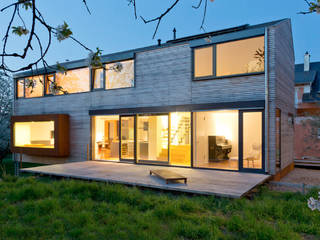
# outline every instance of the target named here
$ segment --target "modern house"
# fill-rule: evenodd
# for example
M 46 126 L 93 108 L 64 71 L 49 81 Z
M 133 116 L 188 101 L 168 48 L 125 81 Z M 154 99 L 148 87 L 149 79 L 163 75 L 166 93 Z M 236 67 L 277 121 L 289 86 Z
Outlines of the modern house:
M 14 102 L 14 115 L 12 119 L 12 149 L 17 160 L 21 154 L 23 161 L 46 163 L 50 164 L 94 160 L 132 163 L 138 165 L 152 164 L 156 165 L 247 172 L 263 173 L 274 175 L 291 167 L 293 163 L 294 133 L 294 55 L 291 24 L 289 18 L 257 25 L 245 25 L 183 38 L 174 38 L 165 43 L 101 56 L 106 68 L 89 68 L 85 59 L 60 64 L 67 69 L 66 73 L 58 72 L 57 66 L 32 72 L 22 72 L 14 76 L 16 98 Z M 52 90 L 52 81 L 63 88 L 68 94 Z
M 310 63 L 310 54 L 306 52 L 304 64 L 297 64 L 295 67 L 295 104 L 296 108 L 295 127 L 295 164 L 305 166 L 320 166 L 320 89 L 320 62 L 316 62 Z

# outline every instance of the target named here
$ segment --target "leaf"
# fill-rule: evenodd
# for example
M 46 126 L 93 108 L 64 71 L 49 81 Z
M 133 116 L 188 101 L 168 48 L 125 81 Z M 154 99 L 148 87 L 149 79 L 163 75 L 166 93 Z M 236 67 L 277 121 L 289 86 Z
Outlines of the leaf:
M 60 25 L 56 28 L 56 32 L 55 34 L 58 40 L 58 41 L 62 42 L 61 41 L 66 39 L 70 37 L 73 34 L 71 30 L 66 22 L 63 23 L 65 24 Z
M 16 26 L 18 27 L 13 26 L 12 29 L 12 33 L 18 35 L 18 36 L 27 35 L 29 32 L 29 30 L 22 26 Z
M 19 3 L 23 5 L 21 6 L 26 9 L 24 10 L 28 10 L 28 8 L 32 8 L 32 2 L 29 0 L 19 0 Z

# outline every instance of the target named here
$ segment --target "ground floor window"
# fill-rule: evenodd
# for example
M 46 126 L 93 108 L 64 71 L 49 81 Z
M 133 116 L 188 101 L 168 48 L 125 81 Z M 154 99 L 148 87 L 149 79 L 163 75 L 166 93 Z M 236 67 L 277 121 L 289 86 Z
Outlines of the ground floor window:
M 161 115 L 152 115 L 148 116 L 144 115 L 137 117 L 137 161 L 153 161 L 168 162 L 169 141 L 168 140 L 169 133 L 168 132 L 168 114 Z
M 108 116 L 97 116 L 93 118 L 93 131 L 94 159 L 105 160 L 119 160 L 119 115 L 112 115 Z
M 222 169 L 238 170 L 239 166 L 238 147 L 239 149 L 238 138 L 239 127 L 238 120 L 238 116 L 239 114 L 237 110 L 228 110 L 226 111 L 211 111 L 195 112 L 194 115 L 195 122 L 194 135 L 194 166 L 198 167 Z
M 181 112 L 175 112 L 152 114 L 114 115 L 98 116 L 92 117 L 92 127 L 93 125 L 92 140 L 93 160 L 105 160 L 128 161 L 140 163 L 194 167 L 230 170 L 255 169 L 263 169 L 263 111 L 241 110 L 213 110 L 209 111 Z
M 243 168 L 252 169 L 262 169 L 262 116 L 262 112 L 243 112 Z

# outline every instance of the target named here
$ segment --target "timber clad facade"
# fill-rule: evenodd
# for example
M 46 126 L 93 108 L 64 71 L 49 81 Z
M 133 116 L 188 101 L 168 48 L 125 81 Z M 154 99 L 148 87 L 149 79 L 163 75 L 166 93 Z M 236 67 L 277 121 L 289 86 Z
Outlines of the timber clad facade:
M 90 160 L 128 161 L 134 164 L 154 164 L 229 170 L 236 171 L 252 171 L 273 174 L 293 163 L 294 68 L 294 55 L 290 20 L 286 19 L 254 26 L 247 26 L 181 39 L 172 40 L 160 46 L 155 46 L 103 56 L 104 64 L 133 60 L 134 64 L 131 71 L 120 73 L 125 78 L 131 78 L 126 83 L 128 87 L 110 89 L 102 88 L 80 93 L 32 98 L 16 98 L 14 105 L 14 116 L 57 114 L 69 114 L 70 153 L 68 157 L 57 158 L 48 156 L 38 156 L 23 154 L 23 160 L 50 164 L 67 162 L 86 161 L 88 155 Z M 223 70 L 226 74 L 218 77 L 210 74 L 202 80 L 195 78 L 195 49 L 214 46 L 200 57 L 204 59 L 214 58 L 209 65 L 207 60 L 200 64 L 200 72 L 213 71 L 222 68 L 217 59 L 221 58 L 217 45 L 230 42 L 258 37 L 262 38 L 262 60 L 252 56 L 244 70 L 238 74 L 228 74 L 227 67 Z M 100 70 L 99 75 L 102 83 L 117 81 L 116 73 L 111 74 L 109 70 Z M 69 69 L 85 66 L 83 61 L 65 63 L 65 67 Z M 281 130 L 277 135 L 276 109 L 281 110 Z M 224 61 L 232 61 L 233 46 L 223 45 L 231 58 Z M 31 73 L 22 73 L 15 76 L 17 83 Z M 17 84 L 16 95 L 20 97 Z M 30 140 L 34 136 L 31 129 Z M 133 79 L 129 76 L 133 70 Z M 93 78 L 91 73 L 91 90 Z M 45 69 L 39 75 L 45 74 Z M 211 35 L 211 40 L 206 39 Z

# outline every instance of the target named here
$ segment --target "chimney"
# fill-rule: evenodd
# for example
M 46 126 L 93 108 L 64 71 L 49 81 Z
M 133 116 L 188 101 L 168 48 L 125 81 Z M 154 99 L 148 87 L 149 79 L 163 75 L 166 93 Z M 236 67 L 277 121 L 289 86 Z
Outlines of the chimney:
M 176 40 L 176 28 L 174 28 L 173 31 L 173 40 Z
M 161 39 L 158 39 L 158 46 L 161 46 Z
M 307 52 L 309 51 L 307 51 L 304 56 L 304 71 L 309 71 L 310 69 L 310 54 Z

